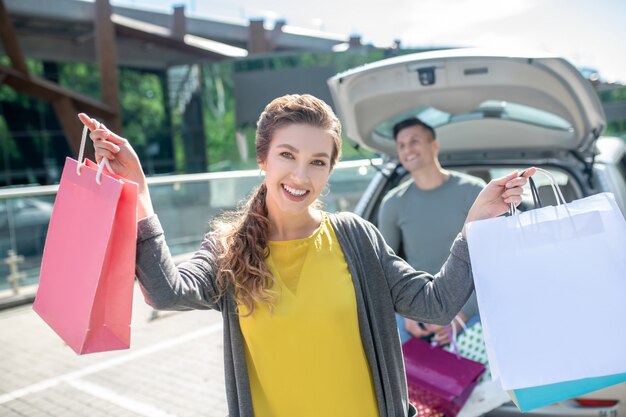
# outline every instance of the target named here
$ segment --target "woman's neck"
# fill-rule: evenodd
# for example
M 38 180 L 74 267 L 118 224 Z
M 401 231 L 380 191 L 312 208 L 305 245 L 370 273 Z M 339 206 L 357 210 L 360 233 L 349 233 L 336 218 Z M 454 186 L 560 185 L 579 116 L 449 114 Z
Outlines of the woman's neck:
M 268 216 L 270 223 L 270 227 L 269 240 L 276 241 L 284 241 L 305 238 L 311 235 L 319 226 L 322 220 L 322 211 L 310 207 L 305 211 L 300 214 L 286 214 L 282 212 L 278 213 L 268 207 Z

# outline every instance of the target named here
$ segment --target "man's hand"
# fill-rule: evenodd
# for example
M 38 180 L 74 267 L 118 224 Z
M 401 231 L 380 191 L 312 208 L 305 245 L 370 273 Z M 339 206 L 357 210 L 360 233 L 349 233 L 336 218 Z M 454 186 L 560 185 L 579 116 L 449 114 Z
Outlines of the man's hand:
M 452 331 L 449 326 L 454 326 L 457 336 L 457 338 L 462 329 L 457 320 L 461 320 L 464 324 L 468 321 L 464 313 L 459 313 L 453 321 L 447 326 L 442 326 L 438 325 L 430 324 L 425 325 L 426 329 L 434 334 L 433 339 L 432 337 L 431 342 L 435 343 L 441 346 L 449 345 L 452 342 L 451 337 Z
M 436 343 L 437 345 L 442 346 L 448 345 L 451 341 L 450 335 L 447 328 L 449 326 L 443 326 L 431 324 L 427 324 L 426 329 L 430 332 L 434 334 L 431 340 L 432 343 Z
M 413 337 L 420 338 L 426 337 L 431 335 L 433 331 L 429 331 L 422 327 L 419 322 L 410 319 L 404 318 L 405 328 Z

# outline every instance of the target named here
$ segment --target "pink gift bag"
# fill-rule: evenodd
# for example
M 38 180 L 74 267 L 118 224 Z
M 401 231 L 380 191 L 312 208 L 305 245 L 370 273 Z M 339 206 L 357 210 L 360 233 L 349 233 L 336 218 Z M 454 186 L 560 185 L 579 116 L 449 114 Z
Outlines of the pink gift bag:
M 429 343 L 417 338 L 412 338 L 402 346 L 406 372 L 409 397 L 410 401 L 420 406 L 429 408 L 431 412 L 441 412 L 447 417 L 455 417 L 463 405 L 467 400 L 485 369 L 483 364 L 458 356 L 439 347 L 432 347 Z
M 91 353 L 129 348 L 137 230 L 136 221 L 137 184 L 107 172 L 99 172 L 97 165 L 87 159 L 85 165 L 67 157 L 53 210 L 43 254 L 39 286 L 33 308 L 54 331 L 78 354 Z

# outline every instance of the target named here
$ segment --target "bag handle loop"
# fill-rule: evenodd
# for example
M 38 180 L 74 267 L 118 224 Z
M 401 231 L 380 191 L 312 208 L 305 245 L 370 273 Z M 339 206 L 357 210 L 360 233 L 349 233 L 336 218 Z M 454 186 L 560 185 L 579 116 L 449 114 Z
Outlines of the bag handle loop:
M 83 128 L 80 147 L 79 149 L 78 162 L 76 170 L 78 176 L 82 175 L 80 171 L 81 167 L 85 165 L 84 159 L 84 152 L 86 141 L 87 134 L 89 130 L 86 124 Z M 107 158 L 103 157 L 98 165 L 98 170 L 96 176 L 96 180 L 97 184 L 101 185 L 101 177 L 103 170 L 105 166 L 109 172 L 114 173 L 114 172 Z M 99 124 L 96 128 L 100 127 L 100 123 L 96 121 Z
M 446 332 L 450 335 L 450 343 L 454 350 L 456 356 L 459 360 L 461 357 L 459 351 L 457 340 L 458 335 L 457 327 L 454 322 L 456 321 L 464 331 L 467 331 L 467 327 L 464 321 L 457 315 L 454 319 L 450 324 L 450 325 L 445 327 Z
M 557 205 L 563 205 L 569 214 L 569 210 L 567 209 L 566 202 L 554 176 L 552 173 L 544 169 L 536 167 L 536 173 L 540 173 L 547 177 L 554 194 Z M 531 192 L 533 196 L 533 201 L 537 209 L 542 207 L 542 206 L 534 181 L 530 176 L 529 183 L 531 188 Z M 519 215 L 519 211 L 516 206 L 512 203 L 510 203 L 510 215 Z M 522 176 L 524 174 L 524 170 L 523 172 L 518 176 Z

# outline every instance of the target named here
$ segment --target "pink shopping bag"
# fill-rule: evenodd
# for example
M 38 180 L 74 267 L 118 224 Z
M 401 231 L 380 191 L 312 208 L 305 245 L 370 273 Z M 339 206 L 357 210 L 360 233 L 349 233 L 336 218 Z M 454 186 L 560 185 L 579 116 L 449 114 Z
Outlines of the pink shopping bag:
M 56 333 L 78 354 L 91 353 L 129 348 L 132 300 L 134 277 L 137 227 L 136 222 L 137 184 L 107 172 L 97 175 L 98 166 L 89 160 L 77 171 L 78 161 L 67 157 L 50 222 L 42 260 L 39 286 L 33 308 Z
M 428 408 L 430 412 L 441 412 L 447 417 L 453 417 L 457 415 L 477 384 L 480 377 L 485 370 L 485 366 L 478 362 L 458 356 L 439 347 L 432 347 L 429 343 L 417 338 L 412 338 L 402 346 L 406 371 L 409 399 L 412 403 Z

